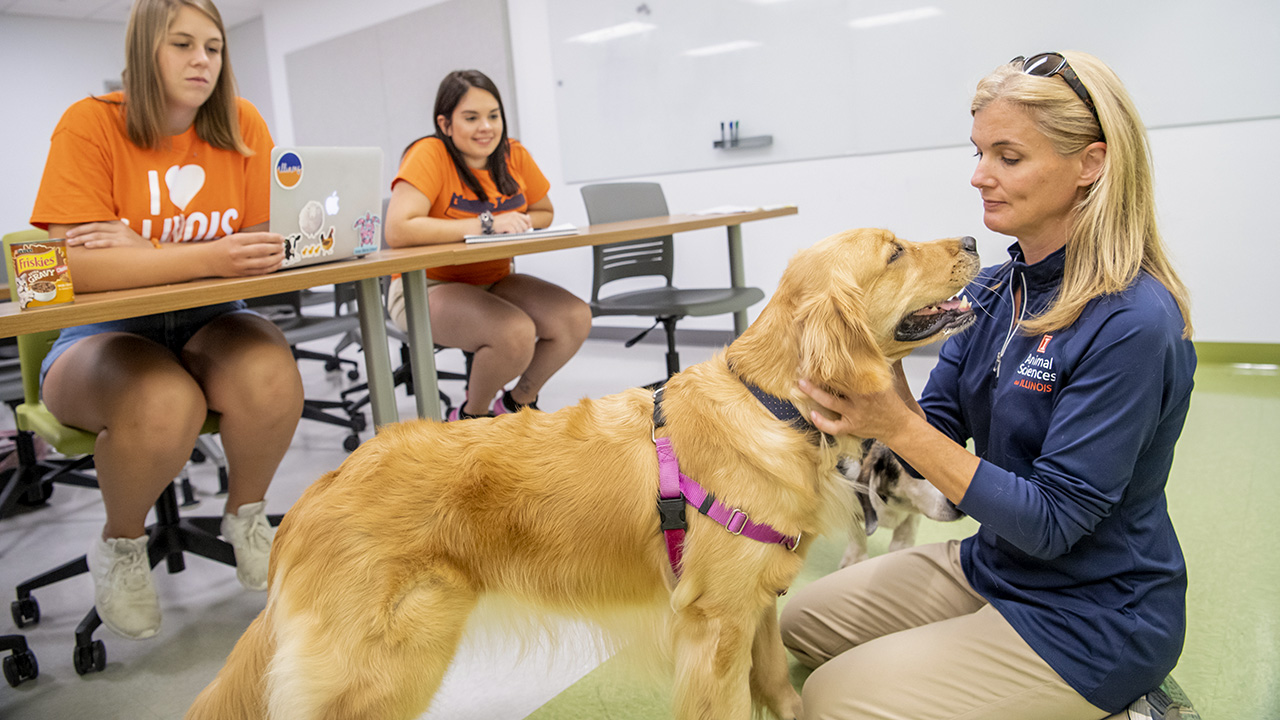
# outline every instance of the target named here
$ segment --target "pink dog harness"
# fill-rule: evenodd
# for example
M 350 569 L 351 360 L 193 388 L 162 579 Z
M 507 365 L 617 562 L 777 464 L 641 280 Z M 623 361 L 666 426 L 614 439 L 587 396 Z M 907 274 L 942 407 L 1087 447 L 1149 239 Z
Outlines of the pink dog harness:
M 783 534 L 767 524 L 752 521 L 746 512 L 738 508 L 732 508 L 717 499 L 703 487 L 680 471 L 677 459 L 669 437 L 654 438 L 659 465 L 659 494 L 658 507 L 670 564 L 677 579 L 681 576 L 682 551 L 687 522 L 685 516 L 685 504 L 693 505 L 700 512 L 724 527 L 731 533 L 769 544 L 778 544 L 794 552 L 802 537 Z M 661 403 L 664 387 L 654 390 L 654 429 L 664 425 Z

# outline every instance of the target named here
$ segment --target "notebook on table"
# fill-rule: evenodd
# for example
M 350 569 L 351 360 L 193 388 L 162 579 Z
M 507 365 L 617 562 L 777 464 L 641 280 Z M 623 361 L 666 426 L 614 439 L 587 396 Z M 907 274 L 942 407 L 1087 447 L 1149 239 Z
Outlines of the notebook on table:
M 270 198 L 270 230 L 285 236 L 285 259 L 282 268 L 299 267 L 354 258 L 376 251 L 380 245 L 382 149 L 375 147 L 275 147 L 272 153 L 272 174 Z
M 545 237 L 555 237 L 580 234 L 580 230 L 572 224 L 565 223 L 544 228 L 517 233 L 494 234 L 486 235 L 465 235 L 463 240 L 467 243 L 476 243 L 527 239 Z

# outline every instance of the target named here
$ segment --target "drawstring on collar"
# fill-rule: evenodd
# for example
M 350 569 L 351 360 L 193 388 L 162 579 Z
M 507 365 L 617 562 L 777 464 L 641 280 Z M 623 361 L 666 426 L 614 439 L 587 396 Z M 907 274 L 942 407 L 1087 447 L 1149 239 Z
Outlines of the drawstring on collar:
M 1021 281 L 1022 287 L 1022 298 L 1015 318 L 1011 312 L 1010 327 L 1003 343 L 996 357 L 993 369 L 997 378 L 999 378 L 1002 359 L 1017 330 L 1025 316 L 1028 299 L 1028 293 L 1025 273 L 1021 273 L 1018 277 Z M 1011 299 L 1013 299 L 1013 284 L 1011 281 L 1010 286 Z

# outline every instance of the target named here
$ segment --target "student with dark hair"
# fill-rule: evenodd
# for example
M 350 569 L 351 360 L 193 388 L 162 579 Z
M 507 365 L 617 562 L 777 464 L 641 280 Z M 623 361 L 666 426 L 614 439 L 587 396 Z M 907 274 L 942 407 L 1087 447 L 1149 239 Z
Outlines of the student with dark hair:
M 522 144 L 508 137 L 505 112 L 498 89 L 489 78 L 477 70 L 460 70 L 448 74 L 439 86 L 434 109 L 435 133 L 412 143 L 405 151 L 387 210 L 386 240 L 393 247 L 459 242 L 467 235 L 513 233 L 549 226 L 554 212 L 547 194 L 550 184 Z M 539 393 L 545 382 L 575 354 L 591 330 L 591 312 L 586 303 L 560 287 L 528 275 L 513 273 L 509 259 L 427 269 L 430 318 L 435 343 L 473 353 L 466 400 L 447 419 L 454 420 L 510 412 L 535 405 Z M 388 305 L 394 322 L 406 329 L 402 282 L 397 278 L 391 286 Z
M 31 222 L 66 242 L 77 290 L 93 292 L 181 282 L 199 278 L 259 275 L 278 270 L 284 257 L 282 236 L 268 232 L 271 137 L 257 109 L 237 96 L 221 16 L 209 0 L 136 0 L 127 30 L 124 92 L 84 99 L 69 107 L 55 130 Z M 274 324 L 236 302 L 64 329 L 41 366 L 43 402 L 60 422 L 97 434 L 94 460 L 108 519 L 87 554 L 98 613 L 109 629 L 127 638 L 148 638 L 159 630 L 161 615 L 148 559 L 145 523 L 149 509 L 188 460 L 209 410 L 221 413 L 220 432 L 228 463 L 229 487 L 221 533 L 234 546 L 238 579 L 248 589 L 265 590 L 272 532 L 265 515 L 265 493 L 290 443 L 302 410 L 302 382 L 288 343 Z

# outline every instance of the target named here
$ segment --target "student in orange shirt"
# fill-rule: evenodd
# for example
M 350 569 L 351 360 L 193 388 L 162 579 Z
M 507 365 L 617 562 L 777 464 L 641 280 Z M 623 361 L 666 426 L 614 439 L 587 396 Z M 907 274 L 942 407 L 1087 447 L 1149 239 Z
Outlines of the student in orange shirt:
M 237 97 L 220 14 L 209 0 L 137 0 L 127 29 L 124 92 L 83 99 L 70 107 L 55 130 L 31 223 L 65 239 L 77 291 L 90 292 L 165 284 L 201 278 L 261 275 L 280 268 L 284 255 L 282 236 L 268 232 L 270 135 L 255 107 Z M 239 581 L 247 588 L 265 590 L 271 533 L 265 514 L 264 494 L 291 440 L 303 406 L 302 383 L 288 344 L 274 324 L 236 302 L 63 330 L 42 366 L 43 400 L 60 422 L 96 433 L 95 464 L 108 518 L 88 554 L 98 614 L 111 631 L 134 640 L 152 636 L 160 629 L 160 611 L 147 557 L 146 513 L 189 458 L 208 410 L 221 413 L 220 431 L 228 462 L 229 488 L 221 534 L 234 546 Z
M 392 187 L 385 228 L 388 245 L 400 247 L 462 241 L 465 235 L 521 232 L 550 225 L 554 211 L 547 193 L 550 184 L 520 142 L 508 139 L 503 104 L 494 82 L 477 70 L 463 70 L 449 73 L 440 84 L 435 103 L 436 134 L 417 140 L 407 148 Z M 434 342 L 473 353 L 466 402 L 450 414 L 449 420 L 511 412 L 534 404 L 544 383 L 576 353 L 591 329 L 591 314 L 588 305 L 565 289 L 531 276 L 512 273 L 510 259 L 499 260 L 427 270 L 430 314 Z M 402 284 L 398 278 L 392 284 L 388 305 L 394 322 L 406 328 Z M 502 390 L 511 380 L 520 378 L 510 390 Z

